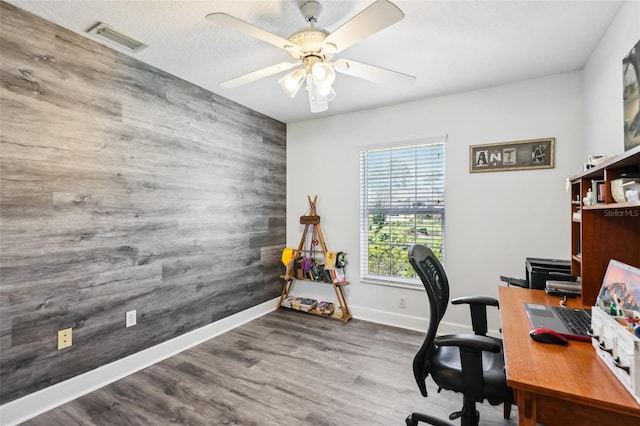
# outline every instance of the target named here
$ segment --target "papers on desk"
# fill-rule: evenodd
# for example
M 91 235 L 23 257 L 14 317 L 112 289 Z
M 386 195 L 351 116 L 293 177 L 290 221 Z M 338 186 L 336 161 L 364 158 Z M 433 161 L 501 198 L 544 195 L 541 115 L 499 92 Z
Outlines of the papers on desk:
M 558 296 L 577 297 L 581 295 L 581 281 L 563 281 L 547 280 L 546 283 L 545 291 L 549 294 Z

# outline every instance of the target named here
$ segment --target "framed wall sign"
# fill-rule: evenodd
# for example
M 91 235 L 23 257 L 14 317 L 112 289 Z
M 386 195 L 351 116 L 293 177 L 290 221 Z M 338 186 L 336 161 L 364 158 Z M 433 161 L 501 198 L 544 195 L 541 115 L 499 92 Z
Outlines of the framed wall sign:
M 552 168 L 554 167 L 554 150 L 555 138 L 546 138 L 544 139 L 537 139 L 470 146 L 470 172 L 482 172 Z

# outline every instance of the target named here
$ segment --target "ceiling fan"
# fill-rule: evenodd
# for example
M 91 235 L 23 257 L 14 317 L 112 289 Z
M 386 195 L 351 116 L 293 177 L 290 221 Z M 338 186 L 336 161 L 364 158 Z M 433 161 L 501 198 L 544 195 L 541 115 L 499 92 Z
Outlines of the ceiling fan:
M 297 61 L 280 63 L 219 83 L 224 88 L 234 88 L 294 68 L 294 70 L 279 79 L 279 85 L 293 99 L 304 83 L 308 96 L 311 112 L 320 112 L 328 109 L 328 103 L 337 95 L 332 86 L 337 72 L 379 83 L 396 84 L 410 83 L 416 80 L 414 76 L 347 59 L 332 61 L 334 54 L 342 52 L 353 45 L 403 19 L 404 15 L 400 9 L 388 0 L 377 0 L 353 18 L 331 33 L 315 26 L 322 11 L 322 5 L 317 0 L 309 0 L 300 5 L 300 11 L 310 26 L 292 34 L 288 39 L 276 35 L 225 13 L 213 13 L 206 15 L 207 19 L 230 28 L 244 33 L 287 51 Z

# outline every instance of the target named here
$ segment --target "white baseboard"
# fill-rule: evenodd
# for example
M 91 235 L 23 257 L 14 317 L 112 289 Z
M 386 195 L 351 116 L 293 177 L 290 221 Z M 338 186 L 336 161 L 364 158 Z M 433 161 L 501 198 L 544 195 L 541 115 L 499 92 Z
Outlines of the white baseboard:
M 0 406 L 0 424 L 4 426 L 13 426 L 118 380 L 205 341 L 273 311 L 277 305 L 279 297 L 182 335 L 157 345 L 95 369 Z
M 54 385 L 0 406 L 0 426 L 13 426 L 116 381 L 203 342 L 253 320 L 275 310 L 279 297 L 182 335 L 175 338 Z M 355 306 L 351 306 L 352 316 L 357 319 L 426 333 L 428 319 L 425 318 Z M 441 322 L 438 334 L 463 333 L 471 333 L 471 326 Z M 488 334 L 499 336 L 497 331 L 491 330 Z
M 357 319 L 406 329 L 426 333 L 428 322 L 427 318 L 401 314 L 390 312 L 355 306 L 350 306 L 353 317 Z M 437 334 L 473 333 L 471 325 L 442 321 L 439 325 Z M 488 336 L 500 337 L 500 332 L 497 330 L 488 330 Z
M 377 323 L 421 332 L 425 332 L 427 328 L 427 324 L 428 320 L 426 318 L 373 309 L 364 307 L 350 305 L 350 309 L 354 318 L 365 321 Z

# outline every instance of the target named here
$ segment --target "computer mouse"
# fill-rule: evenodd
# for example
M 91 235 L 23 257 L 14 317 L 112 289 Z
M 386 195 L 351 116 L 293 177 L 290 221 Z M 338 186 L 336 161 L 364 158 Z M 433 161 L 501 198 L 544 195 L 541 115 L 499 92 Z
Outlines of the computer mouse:
M 552 344 L 567 345 L 568 341 L 565 337 L 558 333 L 552 330 L 544 328 L 535 328 L 528 333 L 534 341 L 544 343 Z

